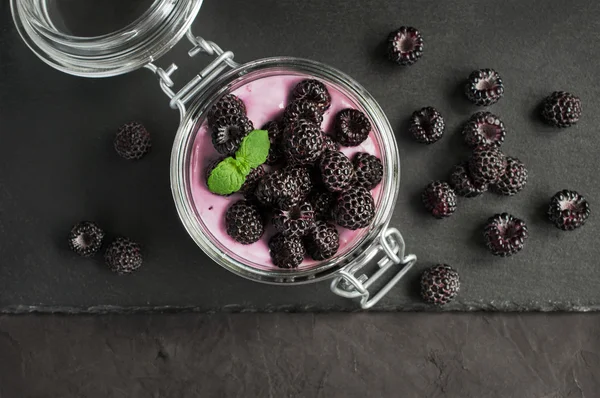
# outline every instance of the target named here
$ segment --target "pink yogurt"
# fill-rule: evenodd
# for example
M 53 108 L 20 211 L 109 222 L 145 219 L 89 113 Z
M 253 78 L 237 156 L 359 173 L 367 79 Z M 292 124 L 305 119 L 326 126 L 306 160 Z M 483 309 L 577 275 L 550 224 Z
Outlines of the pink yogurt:
M 204 176 L 206 165 L 212 160 L 220 156 L 211 144 L 211 134 L 205 120 L 197 130 L 190 162 L 190 182 L 192 198 L 201 222 L 223 252 L 247 265 L 264 270 L 278 269 L 273 263 L 269 254 L 268 241 L 275 231 L 268 227 L 262 238 L 254 244 L 244 245 L 237 242 L 226 233 L 224 217 L 228 206 L 241 199 L 242 195 L 236 194 L 226 197 L 213 194 L 207 188 Z M 300 81 L 312 77 L 308 76 L 290 74 L 264 77 L 246 84 L 231 92 L 244 101 L 247 109 L 247 115 L 257 129 L 267 122 L 279 118 L 288 102 L 288 98 L 295 85 Z M 345 94 L 330 85 L 327 86 L 333 100 L 330 109 L 325 113 L 322 127 L 325 132 L 333 132 L 333 125 L 336 114 L 343 109 L 352 108 L 364 111 L 360 105 Z M 353 231 L 338 226 L 340 245 L 337 256 L 341 255 L 353 247 L 365 233 L 366 229 Z M 357 152 L 366 152 L 381 158 L 379 147 L 373 132 L 359 147 L 342 147 L 341 151 L 350 157 Z M 303 269 L 314 267 L 318 262 L 307 257 L 298 268 Z M 377 205 L 380 197 L 381 184 L 371 191 Z

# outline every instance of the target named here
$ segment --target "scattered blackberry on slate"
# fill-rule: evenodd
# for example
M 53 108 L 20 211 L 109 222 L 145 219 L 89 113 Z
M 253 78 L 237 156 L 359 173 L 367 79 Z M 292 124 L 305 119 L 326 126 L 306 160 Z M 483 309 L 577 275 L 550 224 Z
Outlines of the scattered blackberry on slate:
M 319 168 L 321 175 L 321 180 L 326 189 L 332 192 L 338 192 L 343 190 L 349 186 L 353 181 L 355 177 L 354 169 L 351 161 L 342 152 L 326 151 L 323 155 L 319 163 Z
M 320 126 L 323 120 L 323 117 L 320 109 L 314 103 L 306 101 L 295 101 L 289 104 L 288 104 L 284 111 L 282 119 L 284 125 L 286 126 L 301 120 L 306 120 Z
M 142 124 L 136 122 L 133 122 L 122 125 L 117 131 L 114 142 L 114 147 L 117 153 L 122 157 L 129 160 L 137 160 L 142 158 L 151 148 L 151 138 L 149 133 Z
M 267 159 L 265 163 L 268 165 L 274 165 L 278 163 L 282 158 L 283 153 L 281 140 L 283 129 L 277 121 L 271 121 L 262 126 L 262 130 L 268 131 L 270 146 L 268 155 Z
M 275 210 L 272 219 L 273 225 L 277 231 L 287 236 L 303 237 L 315 226 L 315 215 L 312 206 L 309 202 L 302 202 L 288 210 Z
M 227 209 L 225 216 L 226 233 L 239 243 L 246 245 L 251 244 L 259 240 L 263 234 L 264 230 L 263 220 L 258 208 L 246 200 L 237 201 Z
M 228 94 L 223 97 L 212 106 L 209 111 L 207 115 L 207 120 L 211 128 L 213 124 L 219 117 L 226 115 L 246 115 L 246 109 L 245 105 L 241 99 L 236 96 L 232 94 Z
M 444 305 L 452 301 L 456 296 L 460 289 L 460 280 L 458 272 L 448 265 L 444 264 L 439 264 L 424 271 L 421 277 L 421 296 L 425 302 L 436 305 Z
M 556 193 L 551 199 L 548 214 L 550 221 L 552 221 L 556 227 L 566 231 L 567 230 L 573 230 L 584 225 L 590 214 L 590 207 L 588 201 L 581 195 L 575 191 L 567 190 L 566 189 Z
M 279 233 L 270 238 L 269 247 L 271 257 L 273 262 L 277 267 L 286 269 L 297 268 L 303 260 L 306 252 L 302 240 L 297 237 L 289 237 Z
M 485 183 L 481 183 L 474 180 L 470 175 L 468 168 L 468 162 L 464 162 L 454 166 L 450 175 L 449 182 L 450 185 L 454 190 L 457 195 L 469 198 L 479 196 L 488 190 L 488 185 Z
M 514 195 L 522 190 L 527 182 L 528 173 L 524 164 L 518 159 L 506 156 L 507 166 L 504 174 L 492 187 L 493 191 L 499 194 L 510 196 Z
M 140 245 L 129 239 L 124 237 L 118 237 L 109 245 L 105 253 L 105 262 L 112 271 L 121 274 L 129 274 L 141 267 L 143 259 Z
M 338 225 L 347 229 L 354 230 L 367 227 L 371 222 L 375 215 L 375 205 L 374 200 L 370 192 L 362 187 L 358 186 L 342 192 L 335 201 L 332 213 L 333 218 Z
M 456 203 L 457 199 L 454 191 L 448 183 L 440 181 L 433 181 L 426 187 L 422 194 L 422 200 L 427 210 L 436 218 L 440 219 L 452 215 L 456 209 Z
M 371 123 L 365 114 L 359 110 L 351 109 L 345 109 L 337 113 L 335 120 L 335 130 L 337 142 L 344 146 L 357 146 L 367 139 L 371 130 Z
M 387 41 L 387 55 L 390 60 L 402 66 L 408 66 L 414 64 L 422 55 L 424 42 L 421 34 L 416 28 L 402 26 L 397 30 L 389 34 Z
M 445 123 L 443 118 L 439 112 L 433 107 L 425 107 L 414 112 L 411 117 L 409 131 L 411 134 L 419 143 L 430 144 L 437 142 L 443 135 L 445 127 Z
M 334 194 L 328 191 L 314 191 L 309 197 L 309 201 L 312 205 L 315 213 L 315 219 L 321 221 L 328 221 L 332 219 L 332 209 L 335 199 Z
M 339 248 L 339 234 L 336 227 L 332 224 L 320 221 L 316 223 L 315 228 L 310 231 L 305 241 L 306 250 L 313 260 L 325 260 L 334 256 Z
M 247 195 L 252 194 L 256 188 L 259 182 L 266 173 L 265 169 L 264 169 L 263 165 L 259 165 L 258 167 L 251 170 L 242 186 L 238 192 L 242 194 Z
M 308 167 L 300 166 L 287 166 L 284 171 L 289 174 L 297 180 L 299 190 L 298 192 L 299 198 L 303 199 L 307 197 L 313 188 L 313 184 L 311 176 L 311 171 Z
M 330 135 L 323 133 L 323 150 L 324 152 L 328 150 L 331 151 L 339 151 L 339 146 Z
M 380 182 L 383 176 L 383 166 L 380 159 L 373 155 L 364 152 L 360 152 L 354 155 L 353 160 L 352 160 L 356 176 L 356 184 L 370 190 L 377 186 Z
M 306 165 L 311 164 L 318 160 L 322 153 L 323 149 L 323 136 L 319 126 L 311 122 L 304 120 L 299 120 L 286 126 L 283 137 L 283 144 L 284 152 L 289 163 L 295 165 Z
M 525 241 L 528 237 L 528 230 L 524 221 L 506 213 L 497 214 L 489 219 L 484 229 L 484 236 L 487 246 L 494 255 L 505 257 L 510 256 L 520 251 L 523 247 Z
M 489 146 L 481 146 L 474 149 L 468 164 L 469 171 L 474 180 L 478 184 L 482 184 L 486 183 L 491 184 L 496 183 L 503 176 L 506 171 L 507 165 L 507 161 L 506 157 L 498 148 Z
M 211 136 L 213 145 L 218 152 L 226 156 L 233 156 L 241 144 L 242 139 L 254 129 L 252 122 L 244 115 L 237 115 L 228 114 L 217 117 L 212 125 L 212 132 Z
M 550 125 L 563 128 L 568 127 L 578 122 L 582 113 L 582 107 L 581 100 L 577 97 L 569 93 L 561 91 L 556 91 L 546 98 L 543 104 L 543 108 L 542 115 L 545 121 Z
M 255 196 L 263 205 L 275 207 L 286 211 L 299 202 L 300 197 L 299 192 L 299 182 L 289 174 L 280 169 L 276 171 L 265 175 L 259 182 L 255 191 Z
M 466 143 L 471 147 L 475 147 L 484 145 L 500 147 L 505 139 L 506 131 L 503 122 L 495 115 L 489 112 L 478 112 L 471 116 L 471 117 L 465 126 L 462 133 Z
M 98 252 L 102 244 L 104 236 L 104 231 L 93 222 L 83 221 L 73 226 L 69 234 L 68 239 L 69 248 L 80 256 L 87 257 L 91 256 Z
M 468 99 L 475 104 L 481 106 L 488 106 L 497 102 L 504 95 L 504 85 L 502 79 L 498 73 L 491 69 L 481 69 L 472 72 L 468 77 L 468 81 L 465 87 L 465 93 Z
M 301 82 L 296 85 L 292 93 L 292 96 L 295 101 L 308 101 L 314 103 L 319 108 L 322 113 L 326 111 L 331 105 L 331 97 L 327 89 L 323 83 L 317 80 L 311 79 L 301 81 Z

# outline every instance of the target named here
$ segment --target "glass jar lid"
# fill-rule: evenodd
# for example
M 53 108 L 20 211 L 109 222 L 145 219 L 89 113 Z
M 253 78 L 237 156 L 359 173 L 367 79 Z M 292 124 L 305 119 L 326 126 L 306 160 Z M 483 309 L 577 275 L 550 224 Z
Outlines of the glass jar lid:
M 137 0 L 133 1 L 113 0 L 94 0 L 86 3 L 82 11 L 94 13 L 94 20 L 105 18 L 104 27 L 116 21 L 121 25 L 109 27 L 108 32 L 96 30 L 86 22 L 88 18 L 82 19 L 76 2 L 67 0 L 11 0 L 11 8 L 14 20 L 20 35 L 35 54 L 45 62 L 55 68 L 69 74 L 86 77 L 110 77 L 138 69 L 157 59 L 168 51 L 183 37 L 195 18 L 202 4 L 202 0 Z

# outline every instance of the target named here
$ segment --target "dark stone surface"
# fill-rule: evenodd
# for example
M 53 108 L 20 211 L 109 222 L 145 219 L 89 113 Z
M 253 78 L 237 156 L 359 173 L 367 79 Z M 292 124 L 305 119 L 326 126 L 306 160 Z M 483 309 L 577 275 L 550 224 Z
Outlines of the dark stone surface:
M 149 316 L 145 315 L 80 317 L 42 316 L 0 316 L 0 398 L 52 398 L 267 397 L 316 397 L 521 398 L 595 398 L 600 390 L 600 317 L 595 314 L 531 314 L 527 315 L 437 314 L 266 314 Z
M 402 187 L 392 224 L 403 231 L 409 250 L 420 258 L 417 268 L 377 308 L 384 310 L 423 310 L 413 289 L 420 270 L 437 262 L 450 263 L 462 273 L 463 291 L 450 310 L 583 310 L 600 308 L 598 224 L 594 214 L 583 230 L 564 234 L 546 223 L 543 205 L 553 193 L 562 188 L 576 189 L 594 201 L 600 194 L 597 173 L 600 113 L 594 111 L 599 98 L 597 37 L 600 3 L 593 1 L 483 1 L 362 1 L 358 7 L 355 2 L 307 0 L 302 2 L 229 0 L 206 2 L 193 31 L 235 52 L 238 62 L 282 54 L 315 59 L 334 66 L 356 78 L 378 99 L 396 130 L 402 159 Z M 155 79 L 147 70 L 102 80 L 75 78 L 49 68 L 33 55 L 19 38 L 10 17 L 8 1 L 0 2 L 0 312 L 54 311 L 116 311 L 188 309 L 200 311 L 239 310 L 353 310 L 356 304 L 331 296 L 327 283 L 289 288 L 258 285 L 235 276 L 213 264 L 189 238 L 178 220 L 169 189 L 169 156 L 179 116 L 169 109 Z M 522 194 L 510 199 L 487 195 L 485 199 L 463 200 L 453 218 L 440 222 L 425 215 L 417 198 L 420 191 L 431 179 L 444 178 L 451 166 L 466 155 L 459 133 L 461 124 L 477 109 L 464 99 L 460 87 L 470 70 L 491 66 L 501 72 L 507 88 L 505 98 L 490 109 L 502 117 L 508 129 L 505 151 L 522 159 L 530 169 L 530 183 Z M 119 277 L 108 272 L 99 259 L 81 261 L 66 250 L 65 236 L 72 224 L 81 219 L 95 219 L 112 234 L 125 234 L 145 244 L 146 264 L 134 277 Z M 479 230 L 488 216 L 501 211 L 510 212 L 528 221 L 532 233 L 524 251 L 511 259 L 493 259 L 482 246 Z M 534 111 L 544 96 L 557 89 L 570 90 L 582 98 L 585 113 L 580 125 L 561 132 L 541 125 Z M 381 44 L 387 33 L 403 23 L 421 28 L 425 38 L 425 55 L 415 66 L 401 70 L 383 59 Z M 137 119 L 146 124 L 154 136 L 154 151 L 141 162 L 120 160 L 111 148 L 111 138 L 120 123 Z M 436 106 L 447 119 L 447 134 L 438 144 L 425 147 L 408 139 L 405 122 L 412 111 L 426 105 Z M 163 66 L 176 61 L 182 68 L 173 76 L 179 85 L 209 60 L 186 60 L 184 45 L 158 62 Z M 109 14 L 90 13 L 75 29 L 100 23 Z

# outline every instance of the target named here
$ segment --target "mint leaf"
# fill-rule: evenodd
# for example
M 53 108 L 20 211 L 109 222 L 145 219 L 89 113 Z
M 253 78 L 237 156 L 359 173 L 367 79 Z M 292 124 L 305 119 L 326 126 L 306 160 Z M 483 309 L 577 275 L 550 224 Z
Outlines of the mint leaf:
M 249 162 L 248 162 L 245 158 L 241 157 L 237 159 L 235 159 L 235 165 L 238 170 L 240 174 L 244 176 L 244 179 L 250 173 L 251 169 Z
M 239 190 L 244 183 L 246 175 L 241 172 L 240 162 L 230 156 L 219 163 L 212 171 L 208 179 L 208 187 L 211 192 L 221 195 L 227 195 Z
M 270 146 L 270 143 L 267 130 L 253 130 L 243 139 L 239 149 L 235 154 L 237 159 L 244 159 L 251 168 L 256 168 L 265 162 L 267 158 Z

